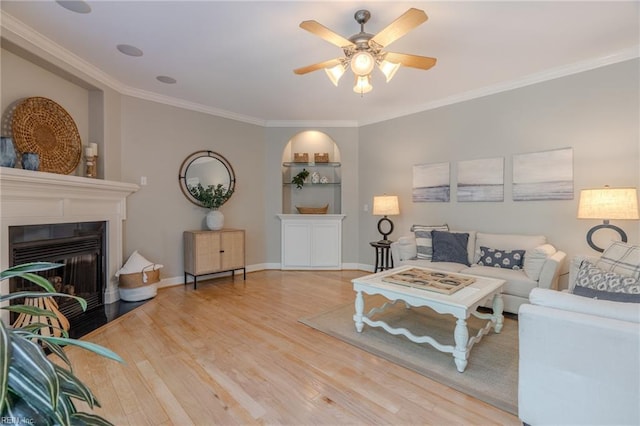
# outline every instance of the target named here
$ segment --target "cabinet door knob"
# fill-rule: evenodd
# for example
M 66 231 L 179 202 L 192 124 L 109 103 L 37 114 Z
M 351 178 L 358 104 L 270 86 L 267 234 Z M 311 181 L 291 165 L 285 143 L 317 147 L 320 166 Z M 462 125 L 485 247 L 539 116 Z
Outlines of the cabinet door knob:
M 224 250 L 220 250 L 220 253 L 224 253 Z

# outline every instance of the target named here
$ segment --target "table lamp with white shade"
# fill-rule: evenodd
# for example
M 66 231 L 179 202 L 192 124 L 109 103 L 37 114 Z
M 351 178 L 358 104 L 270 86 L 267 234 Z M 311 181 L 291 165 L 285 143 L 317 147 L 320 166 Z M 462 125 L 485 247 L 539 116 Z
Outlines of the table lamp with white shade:
M 394 227 L 392 221 L 387 217 L 393 215 L 399 215 L 399 205 L 397 196 L 392 196 L 385 195 L 381 196 L 374 196 L 373 203 L 373 209 L 372 214 L 376 216 L 383 216 L 378 222 L 377 226 L 378 230 L 383 237 L 384 238 L 378 242 L 380 243 L 389 244 L 392 242 L 387 238 L 393 231 Z M 385 231 L 385 224 L 388 229 Z
M 619 233 L 621 238 L 622 242 L 627 242 L 627 235 L 622 229 L 609 223 L 609 220 L 635 220 L 639 219 L 637 188 L 612 188 L 606 185 L 604 188 L 586 189 L 581 190 L 577 217 L 580 219 L 600 219 L 604 222 L 590 229 L 586 237 L 588 243 L 590 247 L 602 253 L 604 249 L 597 246 L 592 239 L 593 235 L 596 231 L 604 228 L 613 230 Z

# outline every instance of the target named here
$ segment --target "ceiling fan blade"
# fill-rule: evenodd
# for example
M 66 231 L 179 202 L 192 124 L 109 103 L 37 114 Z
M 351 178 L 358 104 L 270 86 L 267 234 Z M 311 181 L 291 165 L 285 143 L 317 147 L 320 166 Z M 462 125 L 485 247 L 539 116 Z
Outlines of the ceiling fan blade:
M 424 11 L 416 8 L 411 8 L 397 19 L 375 35 L 371 40 L 379 45 L 385 47 L 403 36 L 413 29 L 427 20 L 428 18 Z
M 320 69 L 329 68 L 337 65 L 341 63 L 341 59 L 337 58 L 333 59 L 319 63 L 318 63 L 304 67 L 299 68 L 294 70 L 294 73 L 300 75 L 315 71 Z
M 300 24 L 300 28 L 304 29 L 310 32 L 339 47 L 343 48 L 354 45 L 351 41 L 341 36 L 314 20 L 304 21 Z
M 406 54 L 391 52 L 387 52 L 384 60 L 394 63 L 399 63 L 404 66 L 426 70 L 430 69 L 432 67 L 436 64 L 437 59 L 435 58 Z

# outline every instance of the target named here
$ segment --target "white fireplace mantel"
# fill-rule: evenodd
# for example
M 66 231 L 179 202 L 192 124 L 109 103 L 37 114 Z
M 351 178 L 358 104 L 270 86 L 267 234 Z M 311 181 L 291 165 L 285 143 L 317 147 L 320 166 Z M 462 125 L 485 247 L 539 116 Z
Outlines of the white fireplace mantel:
M 126 218 L 126 197 L 140 189 L 138 185 L 133 184 L 66 175 L 0 167 L 0 271 L 9 267 L 9 227 L 44 224 L 107 221 L 107 251 L 106 255 L 107 273 L 104 303 L 112 303 L 119 299 L 115 274 L 122 264 L 123 238 L 123 222 Z M 3 280 L 0 291 L 6 295 L 9 291 L 9 283 Z

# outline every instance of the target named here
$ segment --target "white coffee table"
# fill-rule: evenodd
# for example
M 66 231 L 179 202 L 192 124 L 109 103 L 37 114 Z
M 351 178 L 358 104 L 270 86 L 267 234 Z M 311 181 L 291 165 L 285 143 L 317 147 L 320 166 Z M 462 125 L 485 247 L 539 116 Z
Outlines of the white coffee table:
M 413 342 L 429 344 L 438 350 L 447 353 L 452 353 L 458 371 L 463 372 L 467 365 L 471 349 L 493 327 L 496 333 L 500 333 L 503 325 L 503 303 L 501 293 L 505 280 L 484 278 L 460 274 L 455 274 L 473 278 L 475 282 L 450 295 L 435 292 L 382 281 L 384 277 L 411 269 L 420 269 L 428 271 L 437 271 L 433 269 L 429 269 L 412 266 L 404 266 L 352 280 L 354 291 L 356 291 L 354 323 L 357 331 L 362 332 L 364 324 L 374 327 L 380 327 L 393 335 L 403 335 Z M 440 314 L 449 314 L 457 318 L 454 334 L 455 345 L 443 345 L 430 336 L 417 336 L 403 328 L 393 328 L 383 321 L 369 319 L 376 314 L 401 301 L 408 307 L 428 307 Z M 365 314 L 363 293 L 371 295 L 381 295 L 390 300 L 379 307 L 375 307 Z M 489 321 L 476 335 L 470 338 L 466 320 L 471 315 Z M 477 313 L 477 308 L 490 298 L 492 301 L 493 313 Z

